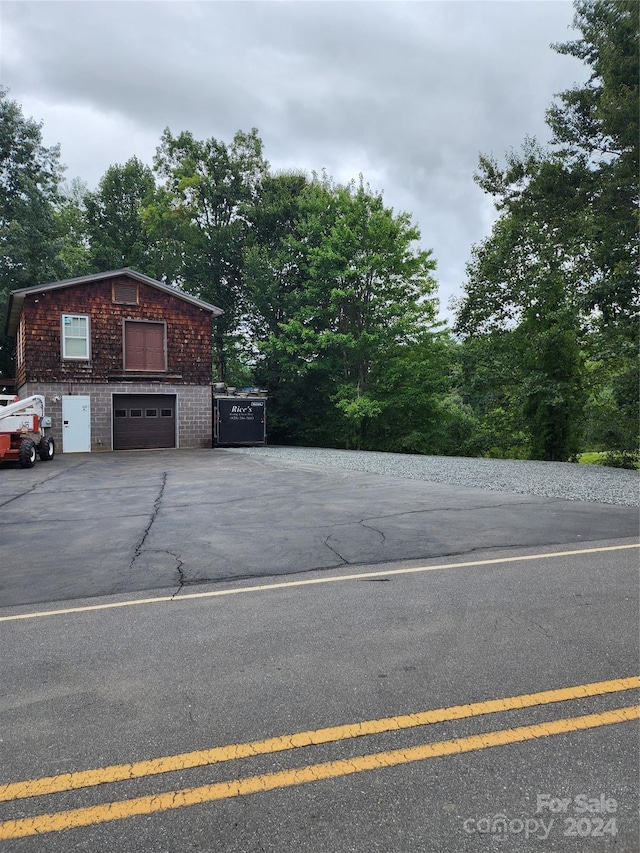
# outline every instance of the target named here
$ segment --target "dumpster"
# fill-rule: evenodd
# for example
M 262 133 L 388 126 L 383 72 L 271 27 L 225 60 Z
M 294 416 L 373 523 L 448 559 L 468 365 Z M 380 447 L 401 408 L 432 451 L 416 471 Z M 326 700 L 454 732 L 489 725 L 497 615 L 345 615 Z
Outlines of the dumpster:
M 214 413 L 213 422 L 214 433 L 213 440 L 213 446 L 266 445 L 266 397 L 248 394 L 244 395 L 238 395 L 214 395 L 213 402 Z

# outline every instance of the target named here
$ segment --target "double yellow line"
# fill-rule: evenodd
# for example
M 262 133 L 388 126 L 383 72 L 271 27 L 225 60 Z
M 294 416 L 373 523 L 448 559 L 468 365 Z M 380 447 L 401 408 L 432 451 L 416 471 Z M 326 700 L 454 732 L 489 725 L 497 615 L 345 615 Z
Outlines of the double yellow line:
M 303 766 L 298 768 L 87 807 L 0 822 L 0 840 L 12 839 L 149 814 L 217 800 L 276 789 L 444 756 L 640 719 L 640 704 L 603 712 L 568 718 L 373 754 Z M 442 722 L 625 691 L 640 687 L 640 677 L 623 678 L 392 717 L 296 733 L 289 735 L 168 756 L 150 760 L 117 765 L 0 785 L 0 801 L 12 801 L 140 778 L 251 757 Z

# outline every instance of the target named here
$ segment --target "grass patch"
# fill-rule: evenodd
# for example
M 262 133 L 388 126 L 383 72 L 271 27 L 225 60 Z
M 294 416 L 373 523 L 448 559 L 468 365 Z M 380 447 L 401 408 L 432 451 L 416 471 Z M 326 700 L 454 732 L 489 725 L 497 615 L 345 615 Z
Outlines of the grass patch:
M 638 454 L 630 454 L 591 451 L 578 454 L 578 461 L 580 464 L 597 465 L 640 470 L 640 462 L 638 458 Z
M 605 464 L 605 460 L 607 455 L 605 452 L 586 452 L 578 455 L 578 461 L 580 464 L 599 465 Z

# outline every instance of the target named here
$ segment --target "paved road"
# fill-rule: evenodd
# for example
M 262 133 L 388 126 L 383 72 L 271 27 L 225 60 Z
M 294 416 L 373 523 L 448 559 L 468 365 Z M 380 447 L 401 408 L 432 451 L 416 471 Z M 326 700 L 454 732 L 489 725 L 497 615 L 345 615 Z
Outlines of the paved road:
M 475 553 L 478 549 L 575 543 L 639 535 L 638 508 L 593 504 L 386 477 L 371 474 L 294 467 L 220 450 L 63 455 L 27 470 L 5 467 L 0 472 L 0 607 L 172 587 L 179 589 L 204 582 L 275 575 L 394 560 Z
M 490 850 L 637 851 L 637 723 L 627 709 L 637 703 L 637 547 L 627 540 L 570 548 L 487 551 L 468 561 L 434 560 L 298 575 L 266 584 L 227 584 L 135 604 L 134 595 L 76 601 L 69 612 L 20 618 L 23 608 L 1 610 L 0 713 L 2 781 L 12 786 L 1 790 L 0 821 L 0 849 L 20 853 L 66 853 L 71 850 L 113 851 L 321 853 L 405 853 Z M 507 816 L 507 838 L 499 841 L 500 814 Z M 96 769 L 102 776 L 69 776 Z
M 637 509 L 568 502 L 376 477 L 292 469 L 220 451 L 63 457 L 28 471 L 0 471 L 1 612 L 0 616 L 0 852 L 139 851 L 170 853 L 449 853 L 492 849 L 554 853 L 610 850 L 637 853 L 638 685 Z

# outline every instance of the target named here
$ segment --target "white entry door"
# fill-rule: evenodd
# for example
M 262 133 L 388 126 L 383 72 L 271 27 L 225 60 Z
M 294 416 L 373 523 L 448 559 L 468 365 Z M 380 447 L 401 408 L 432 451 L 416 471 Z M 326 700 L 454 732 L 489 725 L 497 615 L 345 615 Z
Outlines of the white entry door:
M 91 452 L 90 403 L 90 396 L 62 396 L 63 446 L 62 450 L 66 453 L 79 452 Z

